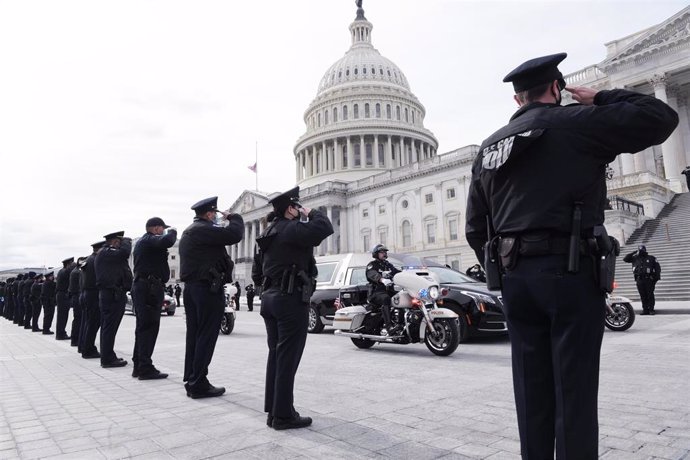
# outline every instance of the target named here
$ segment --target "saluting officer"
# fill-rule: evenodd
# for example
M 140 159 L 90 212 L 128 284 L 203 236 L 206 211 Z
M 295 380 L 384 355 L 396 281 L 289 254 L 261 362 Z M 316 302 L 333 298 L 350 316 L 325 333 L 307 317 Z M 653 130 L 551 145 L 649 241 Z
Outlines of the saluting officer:
M 179 246 L 181 279 L 185 282 L 184 301 L 186 320 L 186 342 L 184 375 L 185 387 L 188 396 L 195 399 L 200 398 L 221 396 L 225 391 L 225 387 L 214 387 L 207 378 L 208 370 L 215 347 L 224 310 L 224 284 L 230 282 L 232 275 L 232 263 L 225 247 L 240 242 L 244 235 L 244 224 L 242 216 L 217 210 L 217 197 L 211 197 L 198 202 L 190 208 L 197 214 L 192 224 L 183 231 Z M 218 211 L 228 221 L 226 226 L 216 225 L 215 221 Z
M 561 53 L 527 61 L 508 74 L 503 81 L 513 83 L 518 109 L 508 124 L 485 140 L 473 165 L 466 220 L 467 240 L 483 262 L 482 247 L 487 241 L 487 218 L 498 240 L 498 250 L 503 265 L 502 292 L 511 343 L 514 389 L 523 458 L 540 459 L 553 458 L 555 443 L 557 458 L 594 459 L 598 458 L 598 431 L 597 402 L 600 350 L 604 326 L 605 296 L 594 269 L 594 257 L 601 257 L 601 243 L 610 243 L 609 237 L 603 237 L 604 210 L 606 201 L 606 165 L 623 152 L 634 153 L 664 141 L 678 124 L 677 113 L 655 97 L 619 89 L 599 91 L 583 87 L 567 87 L 557 67 L 567 54 Z M 568 90 L 579 104 L 560 106 L 562 89 Z M 598 234 L 597 249 L 593 250 L 592 238 Z
M 168 261 L 168 248 L 172 247 L 177 239 L 177 229 L 169 227 L 160 217 L 152 217 L 145 223 L 146 232 L 137 242 L 133 250 L 134 268 L 134 280 L 131 296 L 136 317 L 135 340 L 132 360 L 134 369 L 131 375 L 141 380 L 160 379 L 167 378 L 168 374 L 160 372 L 152 363 L 152 357 L 160 327 L 161 306 L 164 300 L 164 287 L 170 276 Z
M 50 272 L 45 275 L 45 281 L 42 286 L 40 297 L 43 308 L 43 324 L 42 333 L 45 335 L 53 335 L 53 333 L 50 329 L 53 319 L 55 311 L 55 307 L 56 285 L 54 279 L 54 272 Z
M 332 224 L 322 212 L 301 206 L 298 186 L 268 201 L 274 206 L 267 219 L 271 223 L 257 240 L 261 251 L 255 259 L 252 271 L 255 283 L 260 278 L 263 284 L 260 313 L 266 325 L 269 352 L 267 362 L 264 409 L 267 414 L 267 424 L 277 430 L 306 427 L 312 423 L 311 417 L 302 417 L 294 410 L 294 380 L 305 345 L 307 336 L 309 296 L 313 291 L 315 278 L 317 274 L 312 249 L 333 233 Z M 300 216 L 306 217 L 309 221 L 301 222 Z
M 70 339 L 66 332 L 66 327 L 69 315 L 70 301 L 68 291 L 71 271 L 76 267 L 73 257 L 62 260 L 63 268 L 58 271 L 56 283 L 57 316 L 56 323 L 56 340 L 63 340 Z
M 40 316 L 41 310 L 41 301 L 40 297 L 42 288 L 43 280 L 43 274 L 37 274 L 34 278 L 30 291 L 31 307 L 32 305 L 31 326 L 32 332 L 41 332 L 42 330 L 38 325 L 38 321 Z
M 80 339 L 83 334 L 83 340 L 80 340 L 82 358 L 87 359 L 91 359 L 100 358 L 101 356 L 95 344 L 95 339 L 101 323 L 101 317 L 99 305 L 99 293 L 96 282 L 95 263 L 95 259 L 98 252 L 105 244 L 105 241 L 99 241 L 91 244 L 92 254 L 88 256 L 81 270 L 80 278 L 81 298 L 81 302 L 83 309 L 83 315 L 82 322 L 85 326 L 81 332 Z
M 106 368 L 126 366 L 127 361 L 118 357 L 114 351 L 114 344 L 116 335 L 125 310 L 126 298 L 126 291 L 130 289 L 132 281 L 132 276 L 128 261 L 132 247 L 131 238 L 124 237 L 124 231 L 119 231 L 104 236 L 106 244 L 97 254 L 95 258 L 95 266 L 96 284 L 99 290 L 99 304 L 101 316 L 100 350 L 102 367 Z

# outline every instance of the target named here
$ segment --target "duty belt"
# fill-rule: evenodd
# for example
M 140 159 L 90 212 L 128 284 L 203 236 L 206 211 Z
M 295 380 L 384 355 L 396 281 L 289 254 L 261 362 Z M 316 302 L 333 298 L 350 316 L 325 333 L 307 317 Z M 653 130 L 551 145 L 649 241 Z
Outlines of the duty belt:
M 555 255 L 568 254 L 570 241 L 569 237 L 558 235 L 553 235 L 538 233 L 524 233 L 513 236 L 503 236 L 499 237 L 499 254 L 505 254 L 510 250 L 505 246 L 517 244 L 518 255 L 523 256 Z M 587 255 L 596 253 L 596 241 L 591 237 L 586 239 L 580 239 L 580 254 Z

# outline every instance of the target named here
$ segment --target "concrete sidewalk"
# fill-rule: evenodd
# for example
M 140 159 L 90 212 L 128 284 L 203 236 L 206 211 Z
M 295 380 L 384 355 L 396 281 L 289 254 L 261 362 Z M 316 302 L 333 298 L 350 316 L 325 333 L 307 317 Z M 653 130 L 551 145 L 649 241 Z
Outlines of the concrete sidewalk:
M 266 427 L 263 409 L 263 386 L 266 349 L 264 327 L 257 310 L 250 312 L 243 308 L 238 314 L 235 330 L 230 336 L 220 336 L 208 378 L 213 384 L 227 386 L 228 392 L 221 398 L 193 400 L 186 397 L 181 381 L 184 350 L 184 309 L 172 317 L 161 316 L 161 331 L 153 360 L 158 368 L 171 374 L 167 380 L 141 381 L 131 378 L 131 365 L 117 369 L 101 369 L 98 360 L 83 360 L 69 343 L 22 329 L 0 318 L 0 458 L 113 459 L 117 458 L 186 459 L 219 458 L 253 459 L 333 458 L 460 459 L 519 459 L 519 446 L 512 393 L 509 344 L 506 338 L 475 340 L 462 345 L 448 358 L 433 356 L 424 345 L 385 345 L 366 350 L 356 349 L 348 339 L 334 336 L 328 328 L 323 334 L 310 335 L 296 382 L 295 405 L 302 414 L 314 417 L 314 424 L 306 429 L 278 432 Z M 690 303 L 659 303 L 657 317 L 639 316 L 631 330 L 619 334 L 606 330 L 602 352 L 600 403 L 600 454 L 603 459 L 690 459 L 690 404 L 686 393 L 690 379 Z M 116 352 L 130 362 L 135 317 L 126 314 L 117 337 Z

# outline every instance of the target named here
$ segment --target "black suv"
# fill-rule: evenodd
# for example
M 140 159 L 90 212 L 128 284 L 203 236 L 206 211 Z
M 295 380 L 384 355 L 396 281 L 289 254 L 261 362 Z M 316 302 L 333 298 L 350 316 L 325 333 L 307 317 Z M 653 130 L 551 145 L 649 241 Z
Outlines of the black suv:
M 439 276 L 441 287 L 447 291 L 440 299 L 439 303 L 455 312 L 459 315 L 462 341 L 472 336 L 493 335 L 503 335 L 507 333 L 506 321 L 503 313 L 500 293 L 487 290 L 485 285 L 459 272 L 432 260 L 404 254 L 388 253 L 388 260 L 399 269 L 415 269 L 423 267 Z M 332 324 L 333 317 L 341 302 L 348 304 L 362 302 L 366 297 L 368 286 L 365 275 L 365 269 L 371 258 L 371 254 L 346 254 L 342 255 L 317 257 L 317 265 L 319 276 L 317 283 L 317 289 L 311 299 L 309 317 L 309 332 L 316 333 L 321 332 L 325 326 Z M 341 298 L 341 287 L 344 295 L 350 298 Z

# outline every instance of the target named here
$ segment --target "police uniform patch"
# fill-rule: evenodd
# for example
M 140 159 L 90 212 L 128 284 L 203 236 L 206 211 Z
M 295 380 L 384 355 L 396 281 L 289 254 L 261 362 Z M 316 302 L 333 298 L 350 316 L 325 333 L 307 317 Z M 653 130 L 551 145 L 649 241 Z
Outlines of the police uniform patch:
M 370 270 L 374 268 L 374 264 L 372 263 L 371 263 L 367 265 L 367 270 Z

